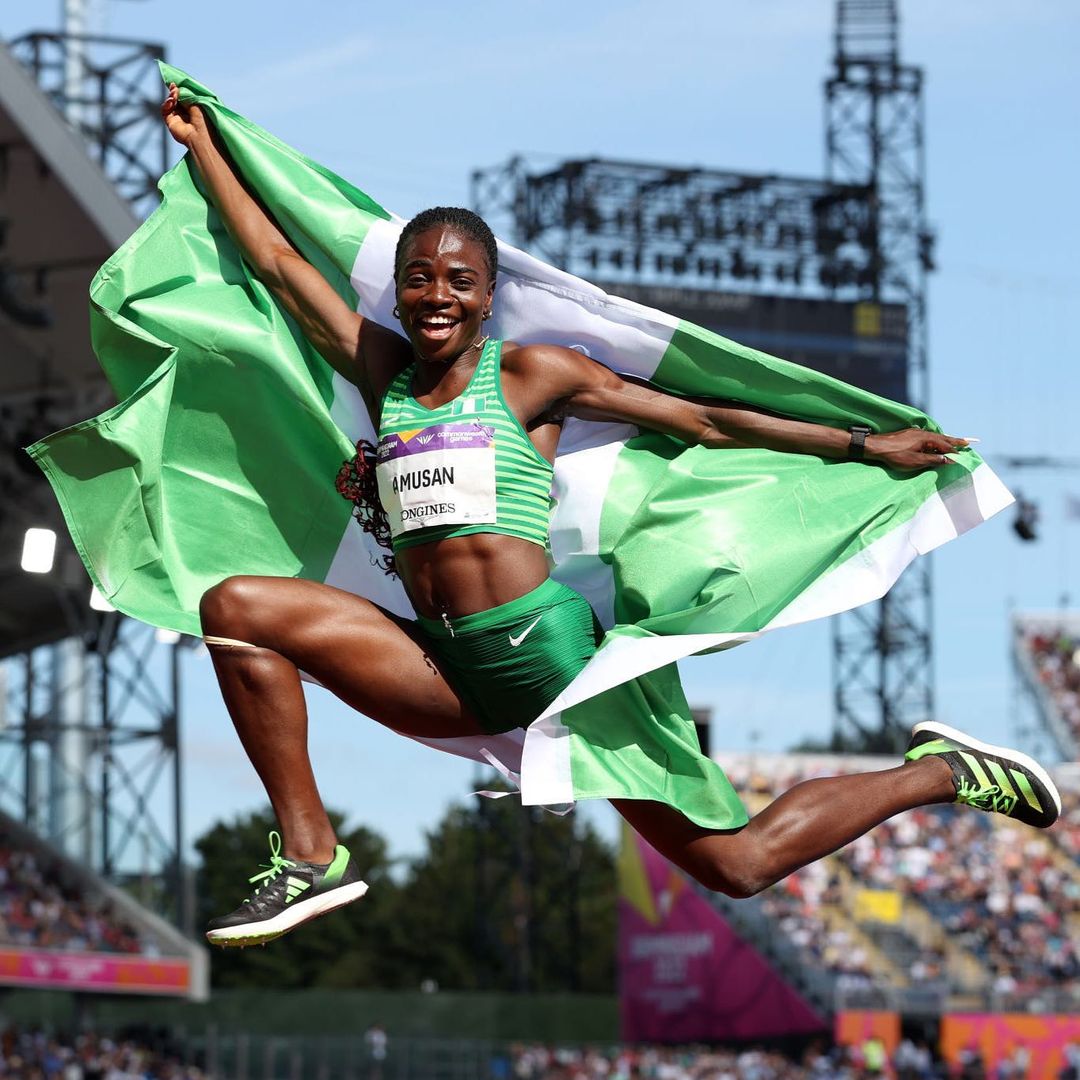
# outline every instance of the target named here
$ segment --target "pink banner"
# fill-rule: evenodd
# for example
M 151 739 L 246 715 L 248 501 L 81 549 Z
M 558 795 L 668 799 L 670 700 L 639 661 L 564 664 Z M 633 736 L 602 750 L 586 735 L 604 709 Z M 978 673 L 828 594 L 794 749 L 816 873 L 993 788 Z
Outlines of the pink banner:
M 107 954 L 0 948 L 0 985 L 39 988 L 55 988 L 86 991 L 180 995 L 187 994 L 192 983 L 189 962 L 179 958 L 155 959 L 125 954 Z
M 782 979 L 758 952 L 738 937 L 721 915 L 691 888 L 684 876 L 631 830 L 624 828 L 619 865 L 619 970 L 622 1037 L 627 1041 L 678 1042 L 750 1039 L 825 1031 L 827 1023 Z

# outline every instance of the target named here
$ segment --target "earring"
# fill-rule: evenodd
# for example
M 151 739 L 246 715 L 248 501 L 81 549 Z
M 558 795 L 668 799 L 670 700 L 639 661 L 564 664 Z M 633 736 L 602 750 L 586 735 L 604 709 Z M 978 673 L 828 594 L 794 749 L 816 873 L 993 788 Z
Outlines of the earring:
M 488 310 L 483 313 L 482 318 L 485 321 L 492 317 L 492 311 Z
M 401 318 L 400 312 L 398 307 L 396 303 L 392 311 L 393 316 L 397 319 Z

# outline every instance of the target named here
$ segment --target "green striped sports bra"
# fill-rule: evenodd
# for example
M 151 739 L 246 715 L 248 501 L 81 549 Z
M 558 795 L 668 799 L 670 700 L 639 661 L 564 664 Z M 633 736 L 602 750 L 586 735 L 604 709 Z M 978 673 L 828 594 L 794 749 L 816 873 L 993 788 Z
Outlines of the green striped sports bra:
M 433 410 L 421 405 L 411 393 L 415 363 L 399 373 L 387 389 L 381 405 L 376 471 L 380 500 L 389 519 L 393 551 L 421 543 L 475 533 L 495 533 L 515 536 L 545 547 L 548 543 L 552 465 L 541 456 L 505 401 L 501 386 L 501 340 L 487 340 L 470 381 L 459 396 Z

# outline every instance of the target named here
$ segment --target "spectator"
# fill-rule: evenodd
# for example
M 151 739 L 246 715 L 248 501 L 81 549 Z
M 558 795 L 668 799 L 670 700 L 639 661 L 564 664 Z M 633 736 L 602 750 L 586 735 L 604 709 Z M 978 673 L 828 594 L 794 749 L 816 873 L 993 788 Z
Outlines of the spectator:
M 100 952 L 156 954 L 159 950 L 156 942 L 143 938 L 130 922 L 104 900 L 62 882 L 48 872 L 32 852 L 0 847 L 0 944 L 34 948 Z

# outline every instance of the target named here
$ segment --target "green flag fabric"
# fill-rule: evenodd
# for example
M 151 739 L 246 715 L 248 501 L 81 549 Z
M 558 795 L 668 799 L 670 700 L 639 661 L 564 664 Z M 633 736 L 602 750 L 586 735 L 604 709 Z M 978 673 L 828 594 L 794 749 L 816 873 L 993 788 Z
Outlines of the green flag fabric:
M 866 464 L 760 450 L 708 450 L 622 424 L 568 421 L 559 444 L 551 525 L 553 575 L 588 598 L 607 633 L 589 666 L 526 731 L 474 739 L 430 740 L 438 748 L 492 762 L 514 781 L 528 804 L 565 804 L 584 797 L 659 798 L 707 827 L 735 827 L 747 818 L 719 768 L 701 756 L 674 666 L 681 657 L 729 647 L 770 630 L 833 614 L 883 596 L 910 561 L 988 518 L 1012 500 L 990 469 L 970 450 L 941 470 L 902 475 Z M 378 566 L 382 552 L 351 518 L 352 507 L 334 489 L 337 469 L 374 430 L 356 388 L 327 366 L 242 260 L 186 158 L 161 179 L 162 205 L 98 272 L 91 286 L 92 342 L 120 403 L 108 412 L 44 439 L 29 449 L 53 485 L 79 552 L 100 592 L 121 611 L 156 625 L 199 634 L 198 603 L 204 590 L 233 573 L 300 576 L 350 589 L 401 615 L 413 614 L 402 587 Z M 572 346 L 615 369 L 679 393 L 737 400 L 792 417 L 843 427 L 863 422 L 875 430 L 936 426 L 921 413 L 615 296 L 502 243 L 491 336 Z M 183 72 L 163 65 L 163 76 L 206 110 L 238 168 L 296 246 L 364 316 L 394 328 L 393 250 L 403 222 L 360 191 L 236 114 Z

